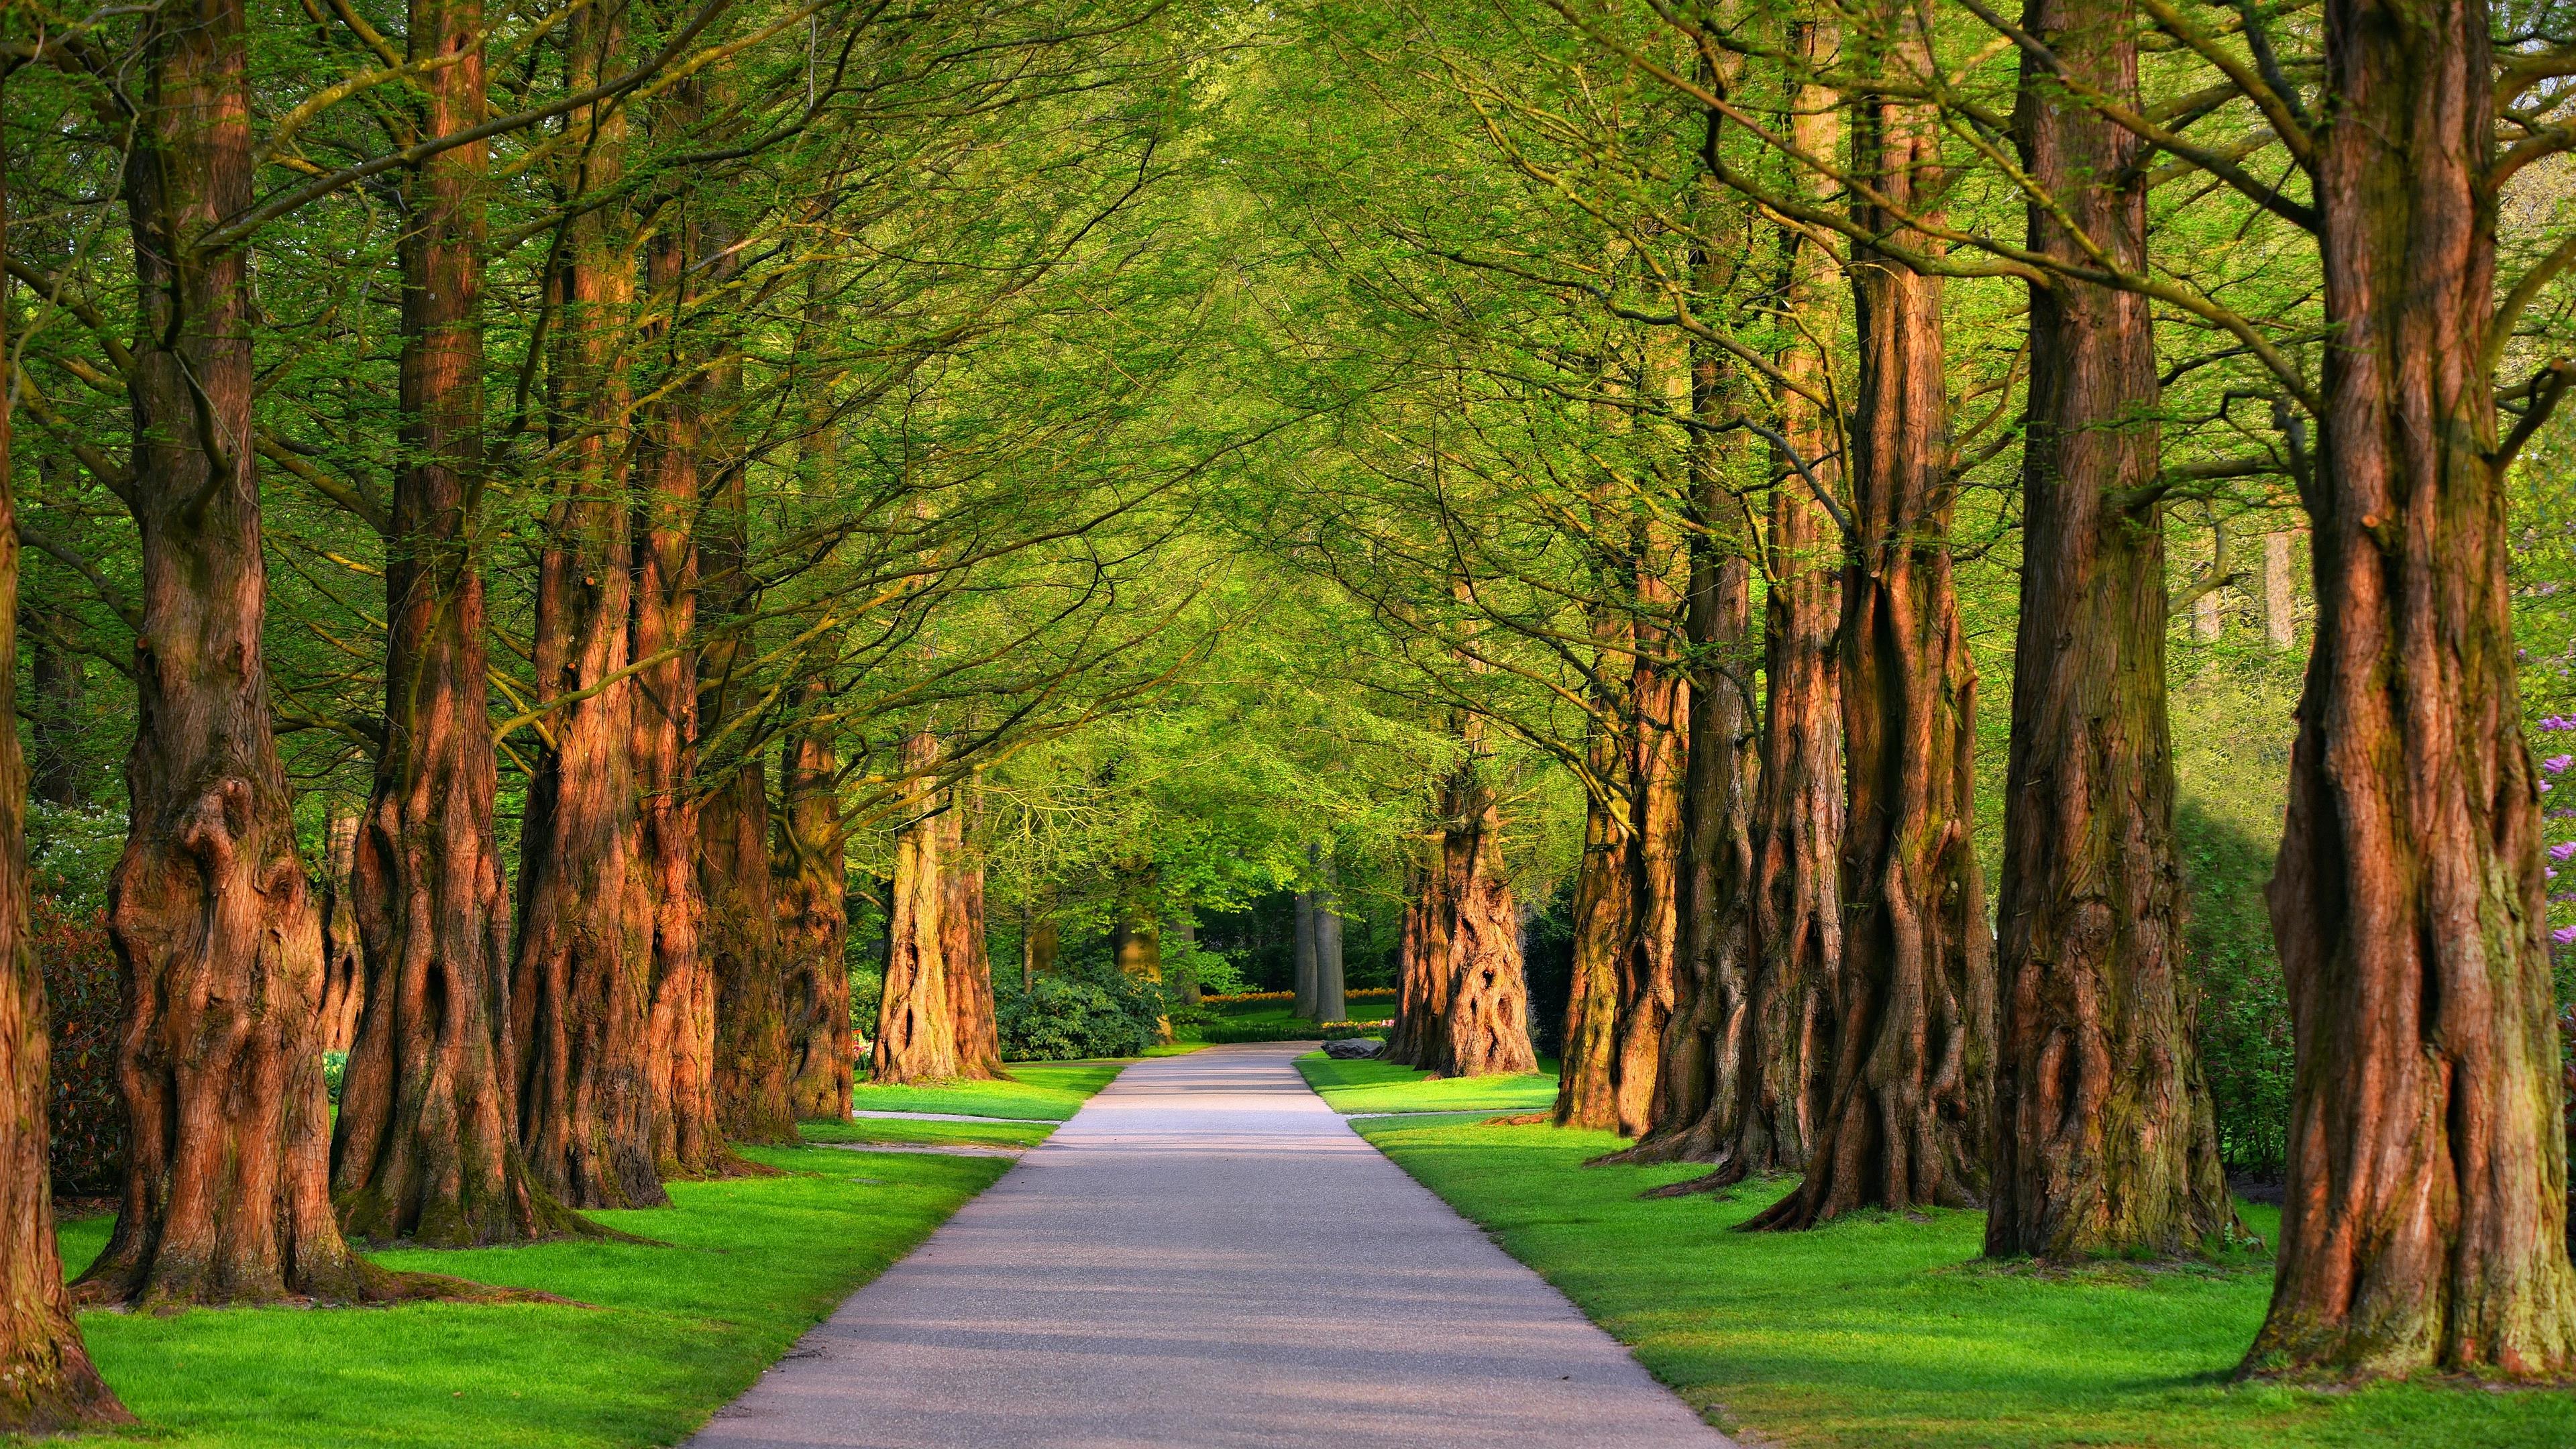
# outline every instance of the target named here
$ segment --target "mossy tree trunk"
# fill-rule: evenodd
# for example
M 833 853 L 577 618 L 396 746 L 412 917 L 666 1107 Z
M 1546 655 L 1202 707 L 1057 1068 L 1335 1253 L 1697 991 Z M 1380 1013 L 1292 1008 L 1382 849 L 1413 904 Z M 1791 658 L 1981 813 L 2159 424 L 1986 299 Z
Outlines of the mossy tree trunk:
M 784 966 L 790 1110 L 798 1118 L 844 1118 L 850 1112 L 853 1069 L 847 946 L 846 861 L 838 803 L 839 758 L 828 725 L 816 718 L 827 706 L 827 686 L 817 674 L 799 686 L 798 707 L 803 724 L 788 736 L 784 751 L 783 814 L 779 824 L 775 871 Z
M 2566 1165 L 2546 928 L 2540 793 L 2522 733 L 2493 372 L 2502 349 L 2494 300 L 2498 166 L 2490 11 L 2462 0 L 2358 0 L 2324 12 L 2325 92 L 2334 99 L 2314 151 L 2328 325 L 2319 456 L 2302 488 L 2311 522 L 2316 629 L 2298 716 L 2285 835 L 2268 897 L 2291 1002 L 2296 1052 L 2282 1238 L 2270 1312 L 2245 1363 L 2246 1372 L 2343 1379 L 2444 1372 L 2559 1379 L 2576 1367 L 2576 1287 L 2565 1245 Z
M 1985 1252 L 2073 1263 L 2104 1256 L 2175 1256 L 2215 1251 L 2234 1223 L 2209 1100 L 2183 1000 L 2183 897 L 2173 824 L 2174 776 L 2165 697 L 2166 570 L 2158 485 L 2157 365 L 2148 298 L 2059 276 L 2029 289 L 2031 366 L 2024 448 L 2024 546 L 2008 773 L 1998 962 L 2002 1015 L 1996 1074 L 1997 1123 Z M 2136 19 L 2127 0 L 2030 0 L 2023 25 L 2053 51 L 2053 63 L 2025 57 L 2016 122 L 2026 173 L 2055 206 L 2030 205 L 2030 248 L 2076 269 L 2093 264 L 2076 230 L 2129 272 L 2145 269 L 2146 183 L 2137 140 L 2067 89 L 2136 98 Z
M 1954 498 L 1939 281 L 1883 249 L 1862 246 L 1852 263 L 1860 354 L 1849 480 L 1857 538 L 1844 572 L 1840 645 L 1848 811 L 1840 858 L 1845 928 L 1834 987 L 1837 1036 L 1827 1112 L 1802 1186 L 1746 1226 L 1801 1229 L 1857 1209 L 1982 1205 L 1992 1133 L 1992 1058 L 1996 1006 L 1992 951 L 1973 843 L 1975 674 L 1960 629 L 1948 538 Z M 1853 105 L 1854 157 L 1885 203 L 1859 206 L 1860 224 L 1921 254 L 1938 248 L 1905 214 L 1936 214 L 1942 184 L 1939 117 L 1910 97 L 1864 94 Z M 1915 11 L 1887 9 L 1876 18 L 1884 50 L 1863 73 L 1924 67 L 1928 44 Z

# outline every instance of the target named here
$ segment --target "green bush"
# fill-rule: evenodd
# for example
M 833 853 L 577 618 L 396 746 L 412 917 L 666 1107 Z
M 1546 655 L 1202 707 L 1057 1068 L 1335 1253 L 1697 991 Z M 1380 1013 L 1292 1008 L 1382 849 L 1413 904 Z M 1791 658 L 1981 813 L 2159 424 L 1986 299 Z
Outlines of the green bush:
M 30 904 L 31 935 L 45 984 L 51 1029 L 49 1099 L 50 1165 L 56 1193 L 65 1196 L 106 1196 L 120 1189 L 125 1146 L 125 1118 L 116 1067 L 123 1020 L 123 990 L 102 907 L 69 907 L 52 895 L 37 895 Z
M 1024 992 L 1008 975 L 996 982 L 996 1016 L 1003 1056 L 1013 1060 L 1058 1060 L 1136 1055 L 1159 1038 L 1162 1018 L 1170 1006 L 1163 991 L 1153 983 L 1133 980 L 1107 963 L 1068 963 L 1035 979 Z
M 324 1051 L 323 1056 L 324 1079 L 329 1100 L 336 1105 L 340 1101 L 342 1086 L 349 1055 L 346 1051 Z
M 1217 1019 L 1202 1028 L 1199 1039 L 1208 1044 L 1234 1044 L 1318 1039 L 1318 1031 L 1313 1023 L 1301 1020 L 1259 1019 L 1241 1021 Z

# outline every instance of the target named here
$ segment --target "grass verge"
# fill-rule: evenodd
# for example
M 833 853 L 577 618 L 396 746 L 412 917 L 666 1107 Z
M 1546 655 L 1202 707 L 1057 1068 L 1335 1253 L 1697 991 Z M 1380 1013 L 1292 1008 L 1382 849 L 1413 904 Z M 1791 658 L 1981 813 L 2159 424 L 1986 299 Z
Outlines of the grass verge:
M 745 1155 L 787 1173 L 781 1177 L 670 1185 L 672 1207 L 593 1216 L 667 1247 L 583 1241 L 504 1249 L 382 1252 L 373 1261 L 560 1294 L 589 1307 L 412 1305 L 389 1308 L 195 1310 L 167 1317 L 87 1312 L 80 1325 L 101 1371 L 143 1422 L 134 1436 L 171 1449 L 303 1449 L 316 1445 L 403 1449 L 614 1449 L 677 1442 L 743 1389 L 855 1288 L 882 1271 L 1011 1165 L 1006 1159 L 862 1153 L 822 1148 L 745 1149 Z M 111 1220 L 98 1216 L 63 1226 L 65 1267 L 76 1274 L 103 1247 Z
M 1296 1064 L 1308 1082 L 1335 1110 L 1343 1113 L 1433 1111 L 1536 1111 L 1550 1107 L 1558 1091 L 1554 1060 L 1543 1060 L 1541 1073 L 1515 1076 L 1433 1079 L 1428 1072 L 1368 1060 L 1336 1061 L 1317 1051 L 1299 1057 Z
M 1788 1188 L 1785 1182 L 1749 1185 L 1730 1196 L 1640 1200 L 1640 1191 L 1693 1175 L 1694 1167 L 1583 1167 L 1620 1141 L 1609 1134 L 1467 1123 L 1357 1122 L 1366 1138 L 1552 1283 L 1719 1425 L 1791 1449 L 2051 1449 L 2075 1445 L 2165 1449 L 2559 1449 L 2576 1444 L 2576 1394 L 2544 1391 L 2488 1392 L 2414 1383 L 2330 1394 L 2227 1382 L 2262 1317 L 2271 1274 L 2261 1259 L 2224 1269 L 2146 1269 L 2116 1263 L 2067 1275 L 1981 1265 L 1982 1214 L 1943 1211 L 1918 1219 L 1866 1214 L 1811 1233 L 1750 1235 L 1728 1231 Z M 2269 1241 L 2278 1215 L 2256 1208 L 2247 1223 Z
M 1007 1080 L 963 1081 L 917 1086 L 883 1086 L 860 1083 L 853 1090 L 853 1107 L 860 1110 L 917 1111 L 1056 1121 L 1068 1120 L 1088 1098 L 1102 1088 L 1130 1063 L 1127 1059 L 1010 1063 Z
M 896 1144 L 1031 1147 L 1045 1140 L 1056 1129 L 1049 1123 L 923 1121 L 899 1119 L 859 1119 L 844 1121 L 817 1119 L 798 1123 L 800 1136 L 809 1142 L 837 1144 L 892 1143 Z

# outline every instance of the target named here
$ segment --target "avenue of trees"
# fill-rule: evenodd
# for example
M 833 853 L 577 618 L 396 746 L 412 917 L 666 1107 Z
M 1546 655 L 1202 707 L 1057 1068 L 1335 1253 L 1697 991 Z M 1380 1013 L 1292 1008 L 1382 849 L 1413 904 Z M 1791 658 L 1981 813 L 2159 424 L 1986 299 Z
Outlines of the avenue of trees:
M 2153 0 L 1315 0 L 1283 7 L 963 0 L 173 0 L 89 10 L 10 0 L 0 38 L 0 348 L 0 1309 L 0 1432 L 119 1422 L 72 1312 L 490 1295 L 362 1254 L 575 1236 L 850 1106 L 853 1077 L 906 1083 L 1001 1073 L 997 1001 L 1092 946 L 1181 1011 L 1236 964 L 1198 940 L 1205 922 L 1293 891 L 1299 1013 L 1336 1018 L 1349 933 L 1385 925 L 1398 1004 L 1386 1056 L 1448 1075 L 1530 1072 L 1557 1045 L 1557 1125 L 1617 1131 L 1628 1159 L 1706 1164 L 1683 1192 L 1794 1178 L 1755 1229 L 1809 1230 L 1861 1209 L 1982 1208 L 1996 1259 L 2199 1258 L 2242 1239 L 2225 1176 L 2240 1040 L 2278 1039 L 2283 1217 L 2272 1307 L 2243 1371 L 2302 1380 L 2576 1376 L 2554 860 L 2576 855 L 2530 732 L 2576 727 L 2562 398 L 2576 240 L 2576 20 L 2549 2 Z M 120 982 L 116 1228 L 93 1267 L 64 1284 L 49 1205 L 47 977 L 29 911 L 69 822 L 114 819 L 122 851 L 96 889 Z M 2185 848 L 2184 757 L 2278 736 L 2259 783 L 2268 915 L 2214 974 L 2207 862 Z M 2175 686 L 2230 670 L 2297 696 L 2261 719 L 2196 706 Z

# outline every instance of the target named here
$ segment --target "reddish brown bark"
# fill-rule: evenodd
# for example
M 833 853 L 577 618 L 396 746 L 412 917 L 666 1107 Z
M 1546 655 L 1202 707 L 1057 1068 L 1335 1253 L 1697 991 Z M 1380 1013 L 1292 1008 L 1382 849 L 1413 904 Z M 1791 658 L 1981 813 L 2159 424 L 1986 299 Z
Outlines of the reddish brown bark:
M 49 1160 L 49 1077 L 51 1048 L 43 975 L 30 936 L 28 871 L 24 819 L 29 777 L 16 730 L 16 659 L 19 562 L 10 461 L 10 398 L 0 390 L 0 1435 L 43 1434 L 130 1422 L 130 1417 L 96 1372 L 72 1316 L 55 1235 Z M 0 357 L 8 353 L 6 289 L 0 286 Z M 0 169 L 0 241 L 5 241 L 6 173 Z
M 321 912 L 324 939 L 323 1050 L 349 1053 L 355 1042 L 365 985 L 364 959 L 353 886 L 360 817 L 335 804 L 326 815 L 324 834 L 324 868 Z
M 1440 1058 L 1446 1038 L 1446 1016 L 1454 985 L 1450 954 L 1452 907 L 1446 844 L 1450 831 L 1445 824 L 1428 846 L 1428 859 L 1407 864 L 1407 901 L 1399 938 L 1397 1006 L 1381 1058 L 1397 1065 L 1431 1068 Z M 1443 817 L 1450 814 L 1444 790 Z
M 1637 653 L 1628 694 L 1632 711 L 1627 736 L 1633 906 L 1619 972 L 1614 1072 L 1615 1129 L 1625 1136 L 1641 1136 L 1653 1126 L 1664 1086 L 1664 1049 L 1677 1004 L 1676 961 L 1681 933 L 1684 779 L 1688 746 L 1689 689 L 1669 661 L 1676 641 L 1666 619 L 1675 611 L 1673 591 L 1660 575 L 1660 550 L 1650 550 L 1639 560 L 1634 631 Z
M 526 1240 L 587 1226 L 533 1182 L 517 1145 L 512 1097 L 518 1066 L 506 1010 L 509 927 L 495 821 L 496 764 L 488 706 L 485 589 L 474 539 L 483 485 L 481 284 L 486 148 L 478 144 L 443 151 L 407 176 L 408 224 L 397 245 L 403 266 L 402 455 L 387 533 L 387 729 L 363 826 L 352 833 L 351 868 L 371 991 L 346 1071 L 334 1148 L 333 1192 L 345 1231 L 360 1236 L 457 1247 Z M 475 0 L 413 0 L 408 37 L 414 59 L 455 56 L 455 62 L 424 73 L 422 123 L 432 135 L 465 130 L 485 117 L 481 5 Z
M 2547 949 L 2539 793 L 2521 730 L 2496 413 L 2494 96 L 2488 10 L 2459 0 L 2339 0 L 2324 12 L 2328 113 L 2315 158 L 2328 327 L 2319 458 L 2303 489 L 2311 522 L 2316 631 L 2299 710 L 2284 838 L 2268 897 L 2293 1011 L 2296 1057 L 2280 1260 L 2269 1315 L 2244 1365 L 2247 1373 L 2356 1378 L 2443 1371 L 2558 1378 L 2576 1366 L 2576 1283 L 2565 1248 L 2566 1166 Z
M 906 740 L 903 764 L 919 790 L 897 835 L 894 872 L 888 895 L 889 941 L 877 1028 L 872 1047 L 869 1079 L 883 1084 L 946 1080 L 958 1076 L 959 1064 L 944 950 L 942 828 L 933 807 L 939 747 L 936 737 L 924 729 Z
M 656 1093 L 646 1048 L 656 921 L 637 884 L 649 876 L 639 850 L 634 740 L 635 678 L 628 674 L 632 596 L 627 351 L 635 282 L 623 211 L 607 206 L 570 219 L 561 264 L 547 284 L 556 316 L 548 382 L 556 475 L 545 521 L 533 645 L 536 690 L 550 708 L 523 818 L 518 937 L 510 982 L 511 1032 L 521 1054 L 516 1105 L 520 1145 L 538 1185 L 572 1207 L 656 1206 L 667 1200 L 657 1174 Z M 614 64 L 622 43 L 618 25 L 604 13 L 585 9 L 567 24 L 567 85 L 588 86 Z M 592 109 L 573 117 L 589 133 L 575 188 L 587 194 L 617 185 L 627 128 L 623 112 Z
M 2157 368 L 2148 299 L 2059 277 L 2030 289 L 2030 362 L 2024 464 L 2024 547 L 2002 874 L 1995 1144 L 1985 1252 L 2072 1262 L 2102 1256 L 2203 1254 L 2221 1246 L 2234 1222 L 2183 994 L 2183 900 L 2173 821 L 2174 779 L 2165 697 L 2166 576 L 2158 482 Z M 2097 94 L 2136 96 L 2135 19 L 2125 0 L 2030 0 L 2023 25 L 2053 49 L 2056 69 L 2026 58 L 2016 127 L 2028 177 L 2124 270 L 2144 271 L 2146 182 L 2135 139 L 2065 89 L 2070 78 Z M 2031 249 L 2077 267 L 2092 261 L 2050 206 L 2030 206 Z
M 1584 853 L 1573 888 L 1572 915 L 1574 942 L 1558 1097 L 1550 1116 L 1555 1125 L 1607 1129 L 1618 1126 L 1616 1026 L 1619 1018 L 1620 965 L 1631 950 L 1635 904 L 1633 838 L 1623 818 L 1629 801 L 1627 758 L 1618 730 L 1595 714 L 1588 760 L 1594 783 L 1587 804 Z
M 1953 495 L 1939 282 L 1877 247 L 1860 246 L 1852 264 L 1860 355 L 1849 483 L 1857 536 L 1844 571 L 1840 644 L 1848 812 L 1840 857 L 1845 929 L 1834 985 L 1836 1041 L 1827 1112 L 1802 1186 L 1747 1226 L 1800 1229 L 1862 1207 L 1978 1206 L 1986 1188 L 1996 987 L 1972 832 L 1975 675 L 1960 630 L 1948 544 Z M 1936 211 L 1941 183 L 1938 120 L 1928 107 L 1900 98 L 1866 94 L 1854 104 L 1855 158 L 1888 205 L 1860 205 L 1860 224 L 1919 252 L 1935 246 L 1897 213 Z M 1917 11 L 1883 11 L 1887 65 L 1902 73 L 1926 64 Z
M 826 705 L 826 684 L 816 675 L 799 686 L 798 705 L 804 724 L 787 738 L 783 763 L 784 814 L 779 822 L 775 862 L 784 971 L 790 1110 L 798 1118 L 846 1118 L 851 1108 L 853 1066 L 846 940 L 846 870 L 837 801 L 839 764 L 828 725 L 815 718 Z
M 1449 915 L 1441 950 L 1450 984 L 1448 1004 L 1436 1020 L 1435 1051 L 1422 1063 L 1449 1077 L 1528 1073 L 1537 1070 L 1535 1050 L 1529 1035 L 1529 1005 L 1520 936 L 1519 912 L 1502 859 L 1503 816 L 1472 757 L 1452 789 L 1454 811 L 1445 834 L 1442 869 L 1445 882 L 1436 899 Z
M 130 836 L 111 883 L 110 923 L 128 998 L 118 1069 L 130 1126 L 122 1204 L 113 1237 L 74 1290 L 80 1301 L 150 1306 L 386 1296 L 396 1285 L 350 1252 L 331 1213 L 321 1052 L 322 941 L 317 908 L 296 846 L 288 789 L 274 740 L 261 640 L 266 595 L 258 491 L 251 451 L 253 386 L 247 265 L 239 249 L 200 250 L 197 238 L 253 201 L 244 15 L 237 0 L 196 0 L 145 21 L 141 130 L 125 171 L 139 297 L 131 393 L 135 446 L 129 500 L 139 533 L 136 731 L 128 762 Z
M 942 875 L 942 950 L 960 1077 L 990 1080 L 1003 1075 L 988 948 L 983 861 L 972 843 L 973 786 L 963 782 L 948 790 L 948 807 L 940 816 Z

